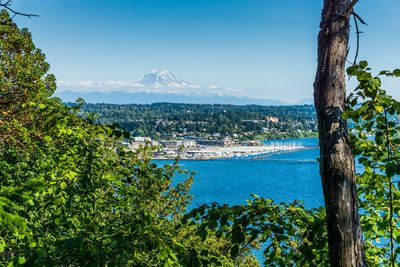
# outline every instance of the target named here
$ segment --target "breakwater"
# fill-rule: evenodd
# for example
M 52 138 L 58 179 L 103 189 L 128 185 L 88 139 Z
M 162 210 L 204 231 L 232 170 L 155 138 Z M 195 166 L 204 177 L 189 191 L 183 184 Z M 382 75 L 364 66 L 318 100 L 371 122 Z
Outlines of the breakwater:
M 284 151 L 268 154 L 269 155 L 259 156 L 251 158 L 253 160 L 267 159 L 269 157 L 277 155 L 290 153 L 304 151 L 314 149 L 320 148 L 317 146 L 311 146 L 313 147 L 309 147 L 293 150 L 288 151 Z M 279 159 L 268 159 L 271 160 L 277 161 Z M 296 161 L 300 161 L 302 160 L 298 160 Z M 283 160 L 286 161 L 288 160 Z
M 296 162 L 311 163 L 316 162 L 316 160 L 308 159 L 270 159 L 269 157 L 282 154 L 285 154 L 297 152 L 311 150 L 320 148 L 317 146 L 311 146 L 313 147 L 309 147 L 291 150 L 287 151 L 283 151 L 272 153 L 271 153 L 267 155 L 252 157 L 233 157 L 223 158 L 219 157 L 205 158 L 204 157 L 200 158 L 180 158 L 179 161 L 247 161 L 251 160 L 266 161 L 275 161 Z M 169 158 L 159 158 L 155 160 L 172 160 Z

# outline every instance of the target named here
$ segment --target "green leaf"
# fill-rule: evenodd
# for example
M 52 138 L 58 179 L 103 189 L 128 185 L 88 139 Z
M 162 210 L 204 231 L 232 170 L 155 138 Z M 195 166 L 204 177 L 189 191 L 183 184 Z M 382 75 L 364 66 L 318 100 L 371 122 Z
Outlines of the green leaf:
M 201 237 L 202 241 L 206 240 L 206 239 L 208 235 L 207 231 L 203 228 L 199 231 L 198 235 Z
M 383 107 L 381 106 L 375 106 L 375 110 L 379 112 L 379 113 L 383 112 Z
M 22 264 L 26 263 L 26 260 L 24 256 L 18 258 L 20 259 L 18 260 L 20 264 Z
M 215 221 L 219 219 L 220 218 L 220 214 L 217 212 L 213 212 L 212 214 L 211 212 L 210 219 Z
M 60 185 L 60 187 L 64 190 L 67 186 L 68 185 L 64 182 L 63 181 Z
M 393 177 L 395 175 L 396 171 L 396 165 L 392 164 L 387 164 L 386 169 L 386 175 L 389 177 Z
M 376 136 L 375 135 L 375 140 L 376 144 L 381 145 L 385 142 L 385 138 L 381 132 L 378 132 Z
M 364 69 L 368 66 L 368 62 L 366 61 L 360 61 L 359 64 L 360 68 L 363 69 Z
M 380 71 L 379 74 L 380 75 L 386 75 L 390 73 L 390 71 L 386 70 L 382 70 L 384 71 Z
M 239 246 L 236 244 L 230 248 L 230 253 L 231 257 L 236 257 L 238 254 L 239 250 Z

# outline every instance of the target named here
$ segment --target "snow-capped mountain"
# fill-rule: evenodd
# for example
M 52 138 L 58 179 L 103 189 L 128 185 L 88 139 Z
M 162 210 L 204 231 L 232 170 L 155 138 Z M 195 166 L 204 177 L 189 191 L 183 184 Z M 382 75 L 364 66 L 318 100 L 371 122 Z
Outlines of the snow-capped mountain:
M 181 79 L 175 76 L 168 71 L 166 70 L 162 71 L 158 70 L 154 70 L 146 74 L 140 79 L 136 82 L 139 86 L 151 88 L 178 88 L 193 87 L 197 87 L 199 86 L 194 86 L 189 84 Z
M 142 76 L 139 80 L 133 82 L 121 81 L 107 81 L 103 82 L 97 81 L 77 81 L 79 82 L 61 81 L 58 82 L 58 90 L 59 92 L 67 90 L 71 91 L 98 92 L 111 92 L 120 91 L 134 93 L 140 92 L 157 93 L 172 93 L 188 95 L 189 94 L 198 94 L 199 93 L 200 86 L 191 84 L 175 76 L 167 70 L 162 71 L 158 70 L 154 70 Z
M 242 89 L 223 88 L 217 85 L 202 87 L 187 82 L 166 71 L 153 70 L 143 76 L 138 80 L 133 82 L 119 81 L 76 81 L 72 82 L 68 81 L 59 81 L 57 90 L 55 96 L 59 97 L 64 101 L 74 101 L 78 98 L 81 97 L 90 103 L 114 103 L 118 104 L 137 103 L 172 102 L 181 103 L 192 103 L 233 104 L 249 104 L 272 105 L 280 105 L 284 104 L 282 101 L 270 99 L 259 99 L 246 97 Z

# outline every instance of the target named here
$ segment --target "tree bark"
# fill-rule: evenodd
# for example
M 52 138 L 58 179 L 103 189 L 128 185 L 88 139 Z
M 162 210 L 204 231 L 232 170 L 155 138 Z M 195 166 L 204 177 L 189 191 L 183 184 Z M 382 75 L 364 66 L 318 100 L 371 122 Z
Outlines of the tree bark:
M 355 165 L 347 129 L 347 122 L 340 117 L 345 108 L 346 95 L 345 72 L 349 35 L 349 20 L 351 11 L 357 0 L 324 0 L 318 43 L 318 66 L 314 86 L 314 98 L 318 121 L 320 152 L 320 171 L 324 195 L 327 218 L 329 253 L 331 266 L 365 266 L 365 259 L 357 200 L 356 187 Z

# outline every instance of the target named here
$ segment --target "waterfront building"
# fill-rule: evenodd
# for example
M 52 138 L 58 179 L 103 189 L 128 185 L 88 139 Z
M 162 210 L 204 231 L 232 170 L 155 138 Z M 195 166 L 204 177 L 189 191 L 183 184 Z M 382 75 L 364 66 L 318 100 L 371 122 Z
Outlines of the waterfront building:
M 133 140 L 136 142 L 142 142 L 151 141 L 151 138 L 149 137 L 133 137 Z
M 217 146 L 222 147 L 229 146 L 233 145 L 233 141 L 228 139 L 223 139 L 225 140 L 197 140 L 197 144 L 199 145 L 212 146 Z
M 192 147 L 196 147 L 197 145 L 196 141 L 192 140 L 164 140 L 159 142 L 166 148 L 178 148 L 182 146 L 186 148 Z

